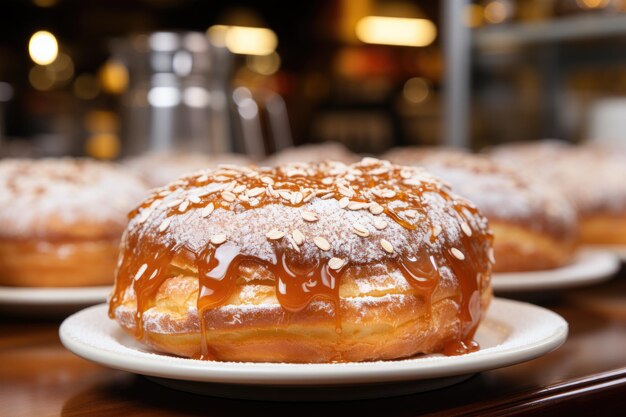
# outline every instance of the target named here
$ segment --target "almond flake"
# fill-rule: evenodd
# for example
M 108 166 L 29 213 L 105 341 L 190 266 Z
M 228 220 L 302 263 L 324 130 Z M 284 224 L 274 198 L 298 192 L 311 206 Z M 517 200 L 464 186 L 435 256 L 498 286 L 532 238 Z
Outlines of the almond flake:
M 394 251 L 394 249 L 391 243 L 385 239 L 380 239 L 380 243 L 382 247 L 385 251 L 389 253 L 393 253 Z
M 359 236 L 364 237 L 365 237 L 369 236 L 369 232 L 366 228 L 362 226 L 357 224 L 353 224 L 353 232 Z
M 344 266 L 345 262 L 345 260 L 340 258 L 334 257 L 330 259 L 328 263 L 328 267 L 333 270 L 338 270 Z
M 261 182 L 263 182 L 265 184 L 272 185 L 274 184 L 274 180 L 270 177 L 265 176 L 260 178 Z
M 176 199 L 174 200 L 173 200 L 167 204 L 167 207 L 170 208 L 177 206 L 178 206 L 184 201 L 181 199 Z
M 305 240 L 305 236 L 297 229 L 294 229 L 292 232 L 292 237 L 295 242 L 297 245 L 301 245 L 303 244 Z
M 451 252 L 454 257 L 461 261 L 465 259 L 465 255 L 461 251 L 456 248 L 451 248 Z
M 171 221 L 171 219 L 170 218 L 166 218 L 160 225 L 159 227 L 159 231 L 162 232 L 163 232 L 168 228 Z
M 488 256 L 489 260 L 492 264 L 495 264 L 496 262 L 495 255 L 494 257 L 494 252 L 493 248 L 489 248 L 488 252 Z
M 318 248 L 324 251 L 326 251 L 330 249 L 330 245 L 328 241 L 325 238 L 321 237 L 314 237 L 313 241 Z
M 345 208 L 350 204 L 350 200 L 346 197 L 344 197 L 339 200 L 339 205 L 341 209 Z
M 210 242 L 215 245 L 219 245 L 223 243 L 227 240 L 227 237 L 223 234 L 216 234 L 218 235 L 214 235 L 210 238 Z
M 381 205 L 375 203 L 375 204 L 370 205 L 369 210 L 372 214 L 377 215 L 383 213 L 384 209 Z
M 271 240 L 277 240 L 282 238 L 285 236 L 285 232 L 277 229 L 272 229 L 271 231 L 266 234 L 266 237 Z
M 327 185 L 331 185 L 334 181 L 335 180 L 331 177 L 326 177 L 321 180 L 322 184 Z
M 251 197 L 255 197 L 260 195 L 264 193 L 265 192 L 265 188 L 261 187 L 256 187 L 247 191 L 248 196 Z
M 189 206 L 190 202 L 187 200 L 185 200 L 179 205 L 178 210 L 180 212 L 184 212 Z
M 442 227 L 439 225 L 435 225 L 433 229 L 433 236 L 437 237 L 442 231 Z
M 301 214 L 302 218 L 306 221 L 310 222 L 314 222 L 318 220 L 318 218 L 317 214 L 311 211 L 302 211 Z
M 223 191 L 221 195 L 224 200 L 228 202 L 232 202 L 236 199 L 236 195 L 229 191 Z
M 385 220 L 380 219 L 376 219 L 374 223 L 374 227 L 379 230 L 382 230 L 386 228 L 388 224 L 387 223 Z
M 242 184 L 239 185 L 233 188 L 232 192 L 236 194 L 238 194 L 242 192 L 246 189 L 246 185 Z
M 209 216 L 214 210 L 214 205 L 213 203 L 209 203 L 206 207 L 203 208 L 201 213 L 201 217 L 205 218 Z
M 465 234 L 469 237 L 473 236 L 472 235 L 472 230 L 469 225 L 465 222 L 462 222 L 461 224 L 461 228 Z
M 191 195 L 193 196 L 189 196 L 188 199 L 191 203 L 196 204 L 202 203 L 201 202 L 201 200 L 199 196 L 197 195 Z

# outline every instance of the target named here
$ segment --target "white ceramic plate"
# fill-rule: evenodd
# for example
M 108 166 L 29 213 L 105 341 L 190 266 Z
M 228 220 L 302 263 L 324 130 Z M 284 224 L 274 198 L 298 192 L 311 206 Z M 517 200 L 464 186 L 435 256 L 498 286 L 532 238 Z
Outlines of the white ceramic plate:
M 591 245 L 587 247 L 592 250 L 594 249 L 599 250 L 604 250 L 612 252 L 624 262 L 626 262 L 626 245 L 595 245 L 591 246 Z
M 477 331 L 476 339 L 482 347 L 479 351 L 460 356 L 428 355 L 406 360 L 336 364 L 291 364 L 212 362 L 173 357 L 152 352 L 124 333 L 116 323 L 108 318 L 106 305 L 93 306 L 75 314 L 65 320 L 60 328 L 61 342 L 71 351 L 84 358 L 106 366 L 152 377 L 164 385 L 192 392 L 226 397 L 273 400 L 339 400 L 392 396 L 430 390 L 462 381 L 477 372 L 506 366 L 530 360 L 554 350 L 565 341 L 569 329 L 566 321 L 551 311 L 526 303 L 502 299 L 494 299 L 486 318 Z
M 620 262 L 617 256 L 610 251 L 593 249 L 585 249 L 578 252 L 573 262 L 563 267 L 550 270 L 507 273 L 493 273 L 492 285 L 495 292 L 508 292 L 531 291 L 573 287 L 593 284 L 610 279 L 620 269 Z
M 4 311 L 19 314 L 27 314 L 33 316 L 39 316 L 49 314 L 63 314 L 77 311 L 84 307 L 105 302 L 111 290 L 111 286 L 101 286 L 97 287 L 78 287 L 56 288 L 12 287 L 0 287 L 0 311 Z

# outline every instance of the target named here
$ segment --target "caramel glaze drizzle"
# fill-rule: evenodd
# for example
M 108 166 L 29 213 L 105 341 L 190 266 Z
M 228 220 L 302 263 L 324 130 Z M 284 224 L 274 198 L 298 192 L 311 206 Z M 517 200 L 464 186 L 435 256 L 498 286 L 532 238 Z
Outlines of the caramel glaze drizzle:
M 331 198 L 338 200 L 350 194 L 350 201 L 380 205 L 388 217 L 407 229 L 428 228 L 431 244 L 437 240 L 442 227 L 430 223 L 423 196 L 427 193 L 438 193 L 454 208 L 447 213 L 460 223 L 476 224 L 476 218 L 483 219 L 471 203 L 454 197 L 437 182 L 419 181 L 410 182 L 405 170 L 411 170 L 374 159 L 334 172 L 310 165 L 285 167 L 281 169 L 226 168 L 203 175 L 189 176 L 156 191 L 141 205 L 128 215 L 130 219 L 143 218 L 136 223 L 144 222 L 160 201 L 177 188 L 200 189 L 209 184 L 218 184 L 218 190 L 199 194 L 184 207 L 167 205 L 167 218 L 210 205 L 227 210 L 255 209 L 264 205 L 280 203 L 294 207 L 302 206 L 312 198 Z M 197 307 L 202 341 L 199 358 L 212 359 L 204 312 L 225 304 L 234 290 L 242 263 L 255 263 L 265 267 L 275 276 L 275 296 L 286 311 L 297 314 L 317 299 L 330 301 L 334 308 L 337 331 L 341 332 L 339 287 L 343 273 L 356 264 L 348 260 L 339 268 L 332 269 L 329 265 L 330 256 L 325 252 L 314 261 L 307 260 L 283 238 L 270 241 L 275 251 L 270 261 L 243 254 L 242 248 L 229 241 L 208 244 L 196 254 L 182 244 L 158 244 L 145 235 L 159 228 L 159 224 L 133 228 L 133 223 L 123 238 L 114 292 L 110 302 L 109 315 L 114 319 L 115 309 L 124 301 L 124 294 L 130 287 L 135 291 L 137 303 L 135 322 L 136 338 L 143 339 L 143 313 L 154 306 L 157 292 L 163 283 L 172 276 L 170 264 L 174 256 L 183 252 L 193 257 L 198 271 L 199 289 Z M 440 250 L 424 251 L 406 255 L 397 250 L 390 258 L 413 288 L 416 295 L 428 301 L 441 280 L 440 267 L 448 266 L 460 282 L 457 300 L 461 310 L 462 338 L 448 341 L 442 352 L 447 355 L 458 355 L 479 349 L 473 338 L 481 316 L 480 283 L 487 285 L 491 266 L 489 253 L 493 234 L 485 227 L 471 227 L 471 236 L 458 230 L 461 242 L 456 255 L 448 243 Z M 393 199 L 369 192 L 366 198 L 355 190 L 366 191 L 383 185 L 394 191 Z M 408 203 L 401 213 L 392 210 L 387 203 L 394 200 Z M 234 187 L 244 185 L 246 189 L 233 202 L 231 195 L 226 199 L 223 192 L 240 191 Z M 415 212 L 412 216 L 402 215 L 406 209 Z M 248 197 L 248 190 L 256 190 L 253 197 Z M 419 237 L 411 235 L 413 245 Z M 280 196 L 278 189 L 289 192 Z M 258 194 L 260 186 L 264 193 Z

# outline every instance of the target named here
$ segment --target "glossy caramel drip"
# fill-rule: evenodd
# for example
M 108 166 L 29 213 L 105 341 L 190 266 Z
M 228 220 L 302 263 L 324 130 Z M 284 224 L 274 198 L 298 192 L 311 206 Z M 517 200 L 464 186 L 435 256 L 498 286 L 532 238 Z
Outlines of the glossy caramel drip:
M 438 182 L 410 180 L 402 170 L 409 168 L 380 164 L 356 164 L 339 172 L 310 165 L 279 169 L 226 169 L 184 178 L 165 188 L 156 190 L 151 197 L 129 215 L 131 220 L 129 236 L 122 245 L 122 261 L 118 271 L 115 290 L 110 305 L 110 316 L 114 317 L 116 307 L 123 303 L 125 290 L 132 287 L 137 299 L 136 334 L 139 339 L 143 336 L 143 314 L 155 304 L 156 295 L 163 282 L 173 276 L 170 266 L 173 258 L 184 254 L 195 263 L 199 285 L 197 307 L 202 341 L 198 358 L 211 359 L 209 326 L 205 321 L 206 311 L 227 304 L 240 277 L 242 264 L 257 264 L 267 269 L 273 276 L 277 301 L 290 314 L 298 314 L 317 299 L 332 303 L 339 333 L 341 328 L 339 291 L 343 274 L 349 269 L 361 265 L 346 256 L 340 266 L 330 264 L 333 252 L 323 248 L 315 258 L 306 257 L 289 235 L 279 234 L 267 238 L 271 245 L 271 256 L 264 258 L 249 255 L 246 249 L 226 237 L 206 236 L 209 241 L 201 250 L 195 250 L 173 240 L 165 245 L 148 234 L 157 232 L 165 236 L 170 220 L 193 210 L 204 210 L 208 207 L 238 212 L 276 204 L 297 208 L 316 198 L 340 200 L 349 198 L 348 210 L 369 210 L 368 219 L 378 215 L 392 220 L 411 232 L 409 236 L 412 240 L 407 247 L 395 248 L 387 255 L 381 247 L 382 258 L 395 263 L 417 296 L 424 297 L 428 304 L 441 279 L 441 267 L 448 267 L 459 281 L 457 299 L 461 314 L 462 339 L 450 341 L 445 350 L 448 355 L 470 350 L 475 346 L 471 340 L 481 317 L 480 278 L 491 274 L 488 250 L 491 246 L 491 233 L 485 227 L 472 227 L 472 236 L 468 236 L 458 229 L 455 247 L 446 241 L 440 226 L 431 223 L 425 195 L 434 192 L 447 202 L 447 216 L 455 218 L 454 228 L 463 223 L 474 224 L 484 220 L 470 203 L 453 198 Z M 181 189 L 199 192 L 185 200 L 167 199 L 170 194 Z M 162 206 L 167 201 L 165 220 L 148 221 L 153 210 Z M 418 232 L 429 235 L 426 248 Z M 211 222 L 210 211 L 205 217 L 207 222 Z M 442 247 L 435 249 L 435 241 Z

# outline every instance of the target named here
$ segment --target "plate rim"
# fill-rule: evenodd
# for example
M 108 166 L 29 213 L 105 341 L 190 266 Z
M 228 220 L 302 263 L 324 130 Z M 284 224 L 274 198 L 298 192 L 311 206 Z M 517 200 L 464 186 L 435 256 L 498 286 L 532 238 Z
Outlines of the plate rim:
M 0 286 L 0 306 L 6 305 L 35 306 L 56 306 L 79 305 L 98 303 L 106 301 L 113 287 L 111 284 L 104 286 L 78 287 L 18 287 Z
M 507 292 L 538 291 L 551 289 L 570 288 L 598 283 L 608 280 L 618 272 L 620 267 L 620 258 L 613 252 L 605 249 L 591 248 L 586 247 L 578 250 L 576 254 L 576 259 L 573 263 L 557 268 L 549 270 L 518 272 L 501 272 L 492 274 L 492 285 L 494 292 Z M 582 265 L 587 266 L 584 262 L 589 259 L 603 267 L 591 274 L 576 274 L 576 268 Z
M 492 302 L 516 307 L 520 309 L 531 309 L 540 310 L 542 314 L 549 315 L 557 322 L 550 335 L 523 346 L 516 346 L 493 352 L 479 351 L 468 355 L 436 358 L 425 363 L 415 364 L 421 358 L 392 361 L 328 364 L 246 363 L 220 362 L 203 362 L 200 367 L 197 360 L 173 357 L 173 361 L 166 365 L 162 361 L 167 355 L 145 352 L 146 355 L 158 355 L 157 361 L 150 361 L 148 356 L 139 360 L 135 357 L 100 347 L 96 347 L 73 336 L 68 328 L 72 327 L 72 322 L 92 309 L 106 309 L 106 304 L 89 307 L 65 319 L 59 329 L 60 340 L 66 348 L 81 357 L 108 367 L 142 375 L 189 381 L 233 384 L 240 385 L 260 385 L 269 386 L 292 385 L 304 386 L 379 383 L 398 381 L 434 379 L 468 374 L 512 365 L 530 360 L 555 350 L 565 342 L 569 328 L 568 323 L 559 315 L 545 308 L 523 302 L 498 298 L 494 298 Z M 306 379 L 301 375 L 306 369 Z

